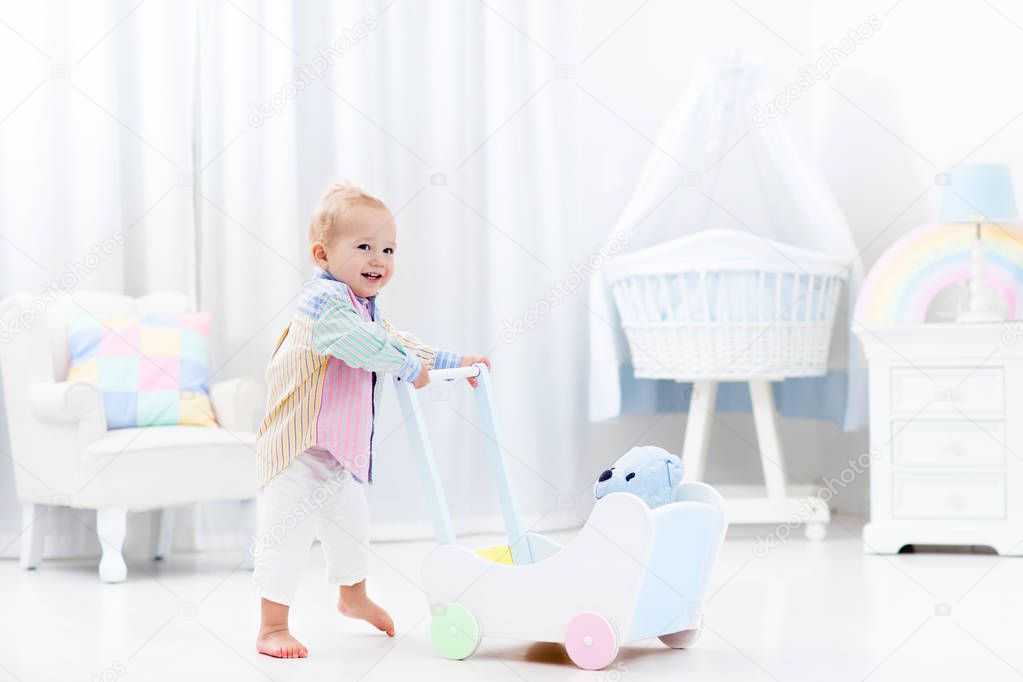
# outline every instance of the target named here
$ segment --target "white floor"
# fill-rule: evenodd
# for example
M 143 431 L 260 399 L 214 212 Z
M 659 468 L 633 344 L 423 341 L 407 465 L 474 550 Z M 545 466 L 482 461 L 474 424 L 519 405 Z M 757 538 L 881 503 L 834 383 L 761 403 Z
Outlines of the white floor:
M 616 662 L 602 673 L 576 670 L 559 645 L 485 639 L 475 657 L 456 663 L 435 657 L 428 638 L 427 605 L 419 587 L 418 568 L 430 543 L 376 544 L 369 589 L 396 619 L 399 636 L 391 640 L 334 612 L 335 592 L 322 582 L 322 561 L 316 547 L 293 614 L 293 631 L 312 652 L 307 660 L 279 661 L 257 655 L 253 646 L 258 610 L 250 591 L 250 574 L 240 567 L 237 553 L 180 554 L 160 563 L 135 558 L 124 585 L 100 585 L 92 561 L 50 561 L 34 572 L 21 572 L 14 561 L 0 561 L 0 587 L 4 612 L 0 619 L 0 680 L 396 680 L 608 680 L 674 679 L 679 680 L 953 680 L 969 682 L 1023 678 L 1023 559 L 964 553 L 925 553 L 883 557 L 862 554 L 858 536 L 862 521 L 839 517 L 826 541 L 814 544 L 797 536 L 761 557 L 753 529 L 731 530 L 713 580 L 704 635 L 692 650 L 672 651 L 656 641 L 623 648 Z

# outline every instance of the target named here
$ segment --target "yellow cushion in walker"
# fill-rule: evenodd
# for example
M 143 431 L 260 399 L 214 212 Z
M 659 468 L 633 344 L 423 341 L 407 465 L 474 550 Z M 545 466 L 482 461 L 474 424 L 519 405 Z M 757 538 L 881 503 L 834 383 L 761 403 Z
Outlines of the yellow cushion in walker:
M 508 545 L 501 545 L 497 546 L 480 548 L 475 550 L 475 554 L 487 560 L 497 563 L 509 565 L 513 565 L 512 556 Z

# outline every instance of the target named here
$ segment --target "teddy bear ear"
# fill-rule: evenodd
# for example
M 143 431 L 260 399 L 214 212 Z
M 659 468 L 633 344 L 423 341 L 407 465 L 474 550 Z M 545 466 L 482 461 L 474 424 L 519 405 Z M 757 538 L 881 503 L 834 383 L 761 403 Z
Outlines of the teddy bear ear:
M 668 455 L 665 459 L 668 481 L 669 485 L 673 487 L 681 482 L 684 476 L 684 468 L 680 458 L 674 455 Z

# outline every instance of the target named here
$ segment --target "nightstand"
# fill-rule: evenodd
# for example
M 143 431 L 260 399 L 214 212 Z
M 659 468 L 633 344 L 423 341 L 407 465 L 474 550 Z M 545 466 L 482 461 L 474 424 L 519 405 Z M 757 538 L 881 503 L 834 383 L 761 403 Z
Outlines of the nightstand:
M 863 530 L 867 552 L 894 553 L 907 544 L 946 545 L 988 545 L 1000 554 L 1023 555 L 1023 333 L 1012 322 L 985 324 L 935 324 L 857 328 L 869 366 L 870 430 L 870 521 Z

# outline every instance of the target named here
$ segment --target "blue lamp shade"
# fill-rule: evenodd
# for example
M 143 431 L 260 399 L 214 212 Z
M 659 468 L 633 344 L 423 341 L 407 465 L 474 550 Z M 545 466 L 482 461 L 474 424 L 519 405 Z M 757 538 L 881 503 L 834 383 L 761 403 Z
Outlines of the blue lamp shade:
M 952 223 L 973 223 L 1012 222 L 1018 218 L 1010 172 L 1008 166 L 997 164 L 973 164 L 952 167 L 949 171 L 949 184 L 945 187 L 942 197 L 940 216 L 941 222 Z

